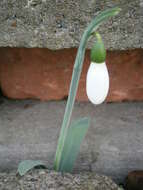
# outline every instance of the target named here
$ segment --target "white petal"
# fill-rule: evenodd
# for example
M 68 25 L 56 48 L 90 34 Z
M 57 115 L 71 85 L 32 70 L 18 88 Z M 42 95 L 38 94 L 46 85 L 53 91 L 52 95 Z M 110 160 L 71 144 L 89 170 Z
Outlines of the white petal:
M 90 101 L 94 104 L 100 104 L 106 99 L 109 89 L 109 76 L 107 68 L 105 63 L 98 64 L 96 63 L 91 63 L 87 74 L 86 85 L 86 89 L 87 95 Z

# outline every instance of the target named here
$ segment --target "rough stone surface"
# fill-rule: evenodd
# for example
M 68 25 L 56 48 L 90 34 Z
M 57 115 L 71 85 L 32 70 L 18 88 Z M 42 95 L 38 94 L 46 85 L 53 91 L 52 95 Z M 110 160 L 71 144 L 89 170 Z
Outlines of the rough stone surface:
M 88 116 L 92 119 L 90 128 L 82 144 L 80 153 L 75 165 L 74 172 L 77 173 L 80 171 L 90 171 L 110 176 L 117 182 L 122 182 L 129 172 L 135 170 L 143 169 L 143 128 L 142 130 L 143 122 L 143 103 L 125 103 L 103 104 L 97 107 L 89 103 L 76 103 L 73 114 L 72 121 L 78 118 Z M 53 102 L 55 101 L 48 102 L 44 102 L 28 100 L 20 101 L 12 100 L 8 100 L 1 98 L 0 111 L 0 171 L 12 170 L 17 168 L 19 162 L 26 159 L 41 160 L 47 165 L 50 170 L 53 166 L 53 163 L 59 132 L 63 117 L 65 106 L 65 101 Z
M 119 49 L 136 48 L 143 47 L 143 5 L 142 0 L 120 0 L 116 1 L 112 0 L 103 1 L 97 0 L 67 0 L 69 1 L 63 0 L 0 0 L 0 46 L 3 47 L 9 46 L 12 47 L 46 47 L 50 49 L 57 49 L 73 47 L 78 47 L 81 36 L 85 28 L 92 19 L 102 10 L 113 7 L 118 6 L 122 8 L 122 12 L 116 18 L 112 19 L 102 26 L 101 25 L 100 31 L 103 36 L 107 49 Z M 91 43 L 89 43 L 88 47 L 91 47 Z
M 42 100 L 58 100 L 66 98 L 68 95 L 73 66 L 76 54 L 77 49 L 68 49 L 64 50 L 52 51 L 47 49 L 43 49 L 9 48 L 0 48 L 0 86 L 4 94 L 5 95 L 10 98 L 17 99 L 34 98 Z M 126 51 L 118 51 L 108 52 L 107 57 L 107 66 L 109 71 L 110 79 L 110 90 L 107 99 L 108 102 L 125 101 L 136 101 L 143 100 L 143 50 L 139 49 L 134 50 Z M 89 51 L 86 52 L 85 60 L 77 94 L 77 100 L 83 101 L 87 101 L 86 91 L 85 87 L 86 81 L 86 74 L 90 63 L 89 56 Z
M 18 178 L 14 172 L 9 174 L 4 173 L 0 173 L 0 189 L 3 190 L 13 190 L 11 189 L 18 190 L 47 190 L 97 190 L 121 190 L 109 177 L 103 176 L 98 175 L 94 173 L 89 173 L 73 174 L 75 175 L 70 174 L 66 174 L 62 175 L 53 171 L 39 170 L 33 170 L 33 171 L 28 174 L 27 174 L 22 178 Z
M 136 171 L 133 171 L 129 173 L 126 179 L 125 186 L 126 186 L 126 190 L 142 190 L 143 188 L 143 170 L 138 171 L 140 170 Z

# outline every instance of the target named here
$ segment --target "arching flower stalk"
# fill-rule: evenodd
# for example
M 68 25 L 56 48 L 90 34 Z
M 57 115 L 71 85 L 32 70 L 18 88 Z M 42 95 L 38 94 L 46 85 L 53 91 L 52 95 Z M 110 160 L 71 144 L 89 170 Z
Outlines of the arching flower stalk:
M 114 8 L 104 11 L 98 15 L 93 20 L 85 30 L 81 39 L 76 58 L 73 70 L 68 99 L 62 124 L 56 151 L 54 164 L 54 168 L 56 171 L 67 172 L 71 172 L 73 168 L 74 163 L 79 152 L 80 146 L 84 137 L 85 136 L 89 126 L 89 118 L 83 118 L 75 122 L 71 123 L 71 117 L 74 104 L 80 76 L 82 69 L 86 47 L 87 42 L 91 36 L 98 28 L 102 23 L 110 17 L 117 15 L 121 9 L 119 8 Z M 105 62 L 106 52 L 104 48 L 104 45 L 101 38 L 99 34 L 96 34 L 97 40 L 92 49 L 91 54 L 91 64 L 88 71 L 87 76 L 86 88 L 88 97 L 91 102 L 95 104 L 99 104 L 103 102 L 107 95 L 109 87 L 109 78 L 108 73 Z M 34 167 L 38 165 L 45 165 L 39 161 L 25 160 L 20 163 L 18 168 L 18 172 L 21 176 Z
M 86 85 L 86 89 L 87 95 L 89 99 L 92 103 L 97 105 L 102 103 L 106 98 L 109 90 L 109 76 L 105 61 L 106 57 L 106 51 L 101 37 L 99 33 L 96 33 L 97 41 L 93 46 L 91 52 L 91 63 L 88 70 L 87 74 Z
M 81 73 L 83 64 L 85 51 L 86 49 L 86 45 L 88 41 L 91 36 L 98 28 L 103 22 L 104 21 L 111 17 L 116 15 L 120 12 L 120 8 L 116 7 L 102 12 L 101 14 L 97 15 L 84 31 L 78 50 L 74 66 L 73 71 L 67 103 L 63 120 L 60 133 L 56 151 L 54 165 L 54 169 L 57 171 L 68 171 L 68 172 L 72 171 L 73 165 L 79 151 L 80 145 L 84 137 L 89 126 L 89 120 L 88 118 L 84 119 L 82 119 L 70 126 L 71 122 L 71 118 L 72 112 L 74 105 L 76 94 Z M 98 104 L 102 102 L 105 98 L 108 92 L 109 85 L 108 82 L 109 82 L 108 73 L 106 69 L 106 65 L 102 63 L 103 64 L 97 65 L 99 66 L 91 64 L 87 77 L 87 93 L 90 100 L 94 103 Z M 98 73 L 96 77 L 100 78 L 100 84 L 104 83 L 105 87 L 105 90 L 101 84 L 102 88 L 99 86 L 96 87 L 96 82 L 94 83 L 94 80 L 97 81 L 96 78 L 91 82 L 90 78 L 92 78 L 90 73 L 94 73 L 93 70 L 97 71 L 97 66 L 98 68 Z M 89 89 L 94 88 L 93 84 L 97 89 L 98 87 L 99 92 L 95 91 L 91 92 Z M 106 77 L 106 85 L 103 80 L 103 82 L 101 82 L 103 77 Z M 100 37 L 97 33 L 97 39 L 98 39 L 97 43 L 100 42 Z M 100 58 L 100 56 L 98 57 L 98 53 L 96 51 L 96 55 L 92 54 L 97 57 Z

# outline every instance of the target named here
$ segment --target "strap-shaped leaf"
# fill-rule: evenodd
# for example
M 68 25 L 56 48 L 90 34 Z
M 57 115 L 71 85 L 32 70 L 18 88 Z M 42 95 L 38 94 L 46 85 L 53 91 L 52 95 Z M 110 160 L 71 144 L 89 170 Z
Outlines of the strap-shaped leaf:
M 40 161 L 26 160 L 25 160 L 21 162 L 18 167 L 18 172 L 20 176 L 23 176 L 24 175 L 30 170 L 37 166 L 42 166 L 47 167 Z
M 121 9 L 117 7 L 111 9 L 109 9 L 101 13 L 94 18 L 85 30 L 81 39 L 81 41 L 78 50 L 74 66 L 70 87 L 68 99 L 66 107 L 63 121 L 61 129 L 57 147 L 54 164 L 54 169 L 57 171 L 59 171 L 60 167 L 61 159 L 65 142 L 71 117 L 74 104 L 79 81 L 83 65 L 86 46 L 87 42 L 91 36 L 98 28 L 102 23 L 110 17 L 117 15 L 120 11 Z
M 59 171 L 64 172 L 71 172 L 73 168 L 74 164 L 74 163 L 79 152 L 81 143 L 82 143 L 83 139 L 84 138 L 89 127 L 89 119 L 87 118 L 83 118 L 79 120 L 72 123 L 68 130 L 68 131 L 65 142 L 63 150 L 60 164 Z

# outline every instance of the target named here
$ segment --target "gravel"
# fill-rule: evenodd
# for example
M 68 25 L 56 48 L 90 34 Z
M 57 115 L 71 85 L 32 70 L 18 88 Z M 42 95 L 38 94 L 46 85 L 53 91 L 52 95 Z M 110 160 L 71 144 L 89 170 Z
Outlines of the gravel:
M 120 189 L 109 177 L 101 175 L 98 175 L 94 173 L 90 173 L 70 174 L 65 174 L 63 175 L 59 173 L 52 171 L 40 169 L 41 170 L 33 170 L 27 174 L 23 177 L 19 177 L 16 173 L 17 172 L 5 173 L 0 173 L 0 189 L 3 190 L 54 190 L 73 190 L 71 189 L 78 190 L 120 190 Z

